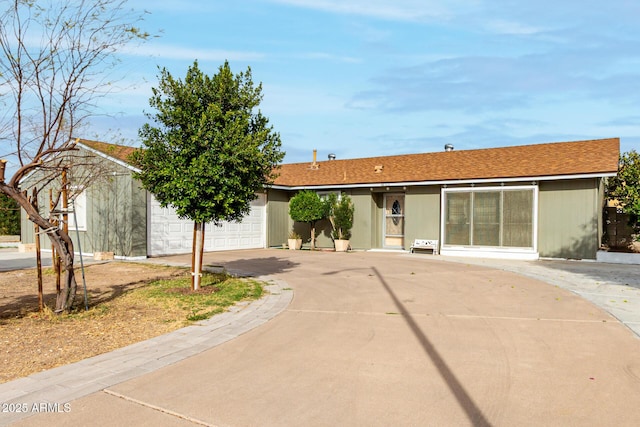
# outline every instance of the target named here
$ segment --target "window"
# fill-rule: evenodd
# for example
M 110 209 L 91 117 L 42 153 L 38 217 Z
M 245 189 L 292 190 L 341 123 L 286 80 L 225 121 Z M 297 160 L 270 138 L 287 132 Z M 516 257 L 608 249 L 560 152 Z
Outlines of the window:
M 447 194 L 446 199 L 446 213 L 445 242 L 456 245 L 471 245 L 470 223 L 471 192 L 452 192 Z
M 444 229 L 444 245 L 494 247 L 532 248 L 534 240 L 534 213 L 535 187 L 519 187 L 443 189 Z
M 328 199 L 330 194 L 336 194 L 338 200 L 341 200 L 341 194 L 343 194 L 339 191 L 317 191 L 317 193 L 321 200 L 326 200 Z
M 69 216 L 69 228 L 75 230 L 76 228 L 80 231 L 86 231 L 86 191 L 82 191 L 76 195 L 73 203 L 69 200 L 69 207 L 70 211 Z M 73 213 L 73 209 L 75 209 L 75 218 Z

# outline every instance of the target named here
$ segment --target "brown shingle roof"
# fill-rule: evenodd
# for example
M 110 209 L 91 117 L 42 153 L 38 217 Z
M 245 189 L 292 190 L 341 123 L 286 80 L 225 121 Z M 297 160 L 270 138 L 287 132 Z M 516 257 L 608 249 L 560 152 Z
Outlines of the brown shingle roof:
M 80 139 L 78 142 L 86 146 L 102 153 L 108 156 L 129 164 L 130 164 L 129 157 L 138 148 L 134 147 L 126 146 L 95 141 L 83 139 Z
M 311 168 L 312 162 L 285 164 L 281 165 L 274 185 L 289 187 L 320 186 L 389 183 L 496 179 L 544 177 L 563 175 L 606 174 L 617 172 L 619 153 L 619 138 L 541 144 L 472 150 L 458 150 L 441 152 L 326 161 L 317 162 L 317 169 Z M 79 140 L 82 144 L 111 157 L 130 164 L 129 155 L 139 148 L 88 140 Z
M 619 138 L 517 146 L 497 148 L 416 154 L 317 162 L 317 169 L 311 168 L 312 162 L 289 164 L 283 164 L 279 170 L 280 175 L 275 181 L 275 185 L 290 187 L 415 182 L 496 179 L 539 177 L 546 177 L 562 175 L 597 174 L 616 173 L 619 159 Z

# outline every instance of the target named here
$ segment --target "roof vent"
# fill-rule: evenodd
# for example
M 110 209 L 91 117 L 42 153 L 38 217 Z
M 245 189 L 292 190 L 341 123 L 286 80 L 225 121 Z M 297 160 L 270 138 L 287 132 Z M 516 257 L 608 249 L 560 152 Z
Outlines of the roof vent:
M 336 154 L 332 153 L 328 154 L 328 160 L 330 160 L 331 161 L 336 159 Z
M 374 172 L 377 173 L 382 173 L 384 167 L 382 166 L 384 165 L 375 165 L 374 168 Z
M 444 145 L 444 148 L 446 152 L 453 151 L 454 149 L 454 145 L 450 143 L 448 143 Z
M 315 148 L 313 151 L 313 162 L 310 167 L 310 169 L 315 170 L 317 170 L 319 167 L 316 160 L 317 158 L 317 151 Z

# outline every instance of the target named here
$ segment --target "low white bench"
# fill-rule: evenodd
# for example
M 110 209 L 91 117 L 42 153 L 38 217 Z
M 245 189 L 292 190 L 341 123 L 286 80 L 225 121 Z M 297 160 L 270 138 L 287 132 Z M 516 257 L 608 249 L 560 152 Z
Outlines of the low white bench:
M 413 243 L 410 248 L 410 252 L 412 253 L 416 250 L 427 250 L 431 249 L 434 256 L 438 254 L 438 240 L 419 239 L 415 239 Z

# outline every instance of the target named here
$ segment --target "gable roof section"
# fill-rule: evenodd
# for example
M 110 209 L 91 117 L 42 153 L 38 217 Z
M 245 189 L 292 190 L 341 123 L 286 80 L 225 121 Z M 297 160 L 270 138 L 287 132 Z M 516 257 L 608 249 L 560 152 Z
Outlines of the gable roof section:
M 140 148 L 101 142 L 83 139 L 79 139 L 79 145 L 83 146 L 96 154 L 100 155 L 122 165 L 132 170 L 138 170 L 132 166 L 129 160 L 129 156 L 135 151 Z
M 518 179 L 548 179 L 561 176 L 614 176 L 617 172 L 619 157 L 619 138 L 541 144 L 496 148 L 415 154 L 317 162 L 317 168 L 313 168 L 311 162 L 281 165 L 279 176 L 274 183 L 276 187 L 323 187 L 336 186 L 440 182 L 517 180 Z

